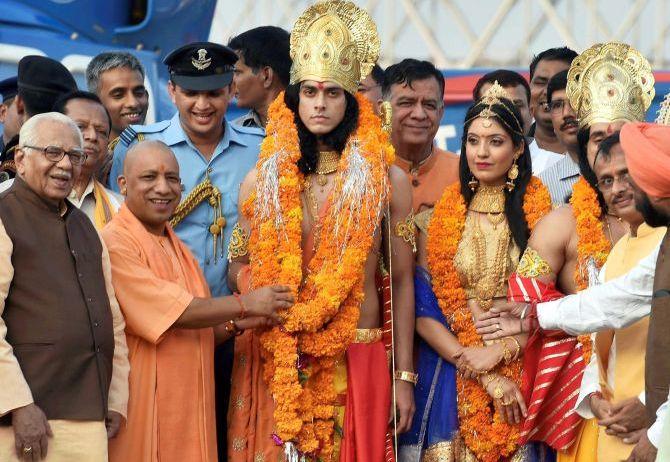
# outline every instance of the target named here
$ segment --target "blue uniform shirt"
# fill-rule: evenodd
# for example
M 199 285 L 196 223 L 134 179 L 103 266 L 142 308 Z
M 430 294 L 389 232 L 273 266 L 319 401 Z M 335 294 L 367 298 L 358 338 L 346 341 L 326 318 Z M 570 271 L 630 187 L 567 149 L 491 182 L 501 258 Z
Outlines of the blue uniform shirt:
M 127 148 L 138 140 L 136 134 L 142 134 L 145 140 L 160 140 L 170 147 L 178 160 L 181 179 L 185 189 L 181 196 L 183 201 L 195 186 L 204 181 L 208 174 L 212 183 L 222 193 L 221 202 L 222 212 L 225 219 L 223 259 L 221 257 L 221 248 L 217 248 L 218 258 L 214 258 L 213 237 L 209 230 L 214 218 L 214 211 L 206 199 L 202 202 L 176 226 L 175 232 L 188 246 L 200 263 L 213 296 L 230 295 L 226 280 L 227 268 L 227 248 L 234 225 L 237 221 L 237 207 L 239 187 L 245 176 L 256 164 L 263 135 L 262 130 L 225 123 L 224 135 L 216 147 L 209 162 L 197 149 L 182 129 L 178 112 L 172 119 L 145 126 L 132 126 L 123 133 L 114 150 L 113 162 L 110 174 L 110 188 L 118 192 L 116 177 L 122 173 Z

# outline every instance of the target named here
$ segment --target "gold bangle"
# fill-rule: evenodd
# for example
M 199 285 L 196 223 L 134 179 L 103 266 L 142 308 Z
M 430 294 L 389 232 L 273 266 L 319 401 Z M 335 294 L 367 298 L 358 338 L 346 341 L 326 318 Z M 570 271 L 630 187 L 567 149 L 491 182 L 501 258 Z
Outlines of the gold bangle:
M 499 362 L 503 361 L 505 365 L 507 365 L 511 362 L 512 358 L 512 354 L 506 343 L 504 338 L 499 340 L 495 343 L 501 344 L 503 347 L 503 356 Z
M 394 379 L 409 382 L 415 385 L 417 384 L 418 380 L 418 374 L 414 373 L 415 372 L 403 371 L 398 371 L 398 370 L 394 372 Z
M 506 338 L 510 338 L 516 345 L 516 350 L 514 355 L 513 356 L 512 360 L 516 360 L 519 358 L 521 347 L 520 342 L 514 336 L 504 337 Z
M 493 382 L 497 380 L 497 376 L 493 374 L 489 375 L 487 375 L 483 376 L 482 381 L 482 386 L 486 392 L 487 387 Z M 488 378 L 488 379 L 485 385 L 483 382 L 484 378 Z

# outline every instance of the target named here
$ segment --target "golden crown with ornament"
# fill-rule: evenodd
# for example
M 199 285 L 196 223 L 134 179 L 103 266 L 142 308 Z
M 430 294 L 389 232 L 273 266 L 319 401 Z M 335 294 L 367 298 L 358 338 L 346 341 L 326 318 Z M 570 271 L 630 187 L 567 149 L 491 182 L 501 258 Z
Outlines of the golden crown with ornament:
M 580 127 L 585 127 L 600 122 L 613 122 L 618 120 L 631 121 L 642 121 L 655 95 L 654 78 L 650 64 L 640 52 L 628 44 L 617 42 L 595 44 L 574 59 L 568 72 L 566 92 L 571 105 L 578 117 Z
M 295 23 L 290 37 L 290 55 L 292 59 L 292 65 L 290 73 L 290 84 L 296 84 L 304 80 L 333 81 L 349 93 L 355 94 L 359 84 L 371 71 L 378 59 L 381 45 L 376 25 L 368 13 L 350 1 L 330 0 L 319 2 L 305 10 Z

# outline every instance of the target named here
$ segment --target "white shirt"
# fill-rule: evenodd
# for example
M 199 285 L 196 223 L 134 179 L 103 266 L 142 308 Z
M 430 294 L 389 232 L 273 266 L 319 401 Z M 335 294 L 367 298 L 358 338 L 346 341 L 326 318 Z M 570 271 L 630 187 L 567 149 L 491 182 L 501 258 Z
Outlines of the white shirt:
M 586 334 L 607 329 L 618 329 L 628 326 L 650 314 L 655 268 L 661 243 L 626 274 L 607 282 L 551 302 L 540 303 L 537 307 L 538 320 L 541 327 L 548 330 L 561 330 L 572 335 Z M 648 437 L 651 443 L 658 447 L 660 441 L 663 424 L 667 416 L 668 400 L 657 409 L 657 420 L 648 430 Z M 592 370 L 588 373 L 593 374 Z
M 95 207 L 96 206 L 94 190 L 94 180 L 91 178 L 80 199 L 73 188 L 67 199 L 76 207 L 86 214 L 91 221 L 95 223 L 94 219 Z M 110 205 L 115 212 L 117 212 L 124 200 L 124 197 L 108 189 L 103 187 L 109 200 Z
M 537 175 L 546 169 L 562 159 L 564 159 L 564 155 L 543 149 L 539 147 L 535 139 L 533 139 L 528 145 L 531 156 L 532 170 L 533 175 Z

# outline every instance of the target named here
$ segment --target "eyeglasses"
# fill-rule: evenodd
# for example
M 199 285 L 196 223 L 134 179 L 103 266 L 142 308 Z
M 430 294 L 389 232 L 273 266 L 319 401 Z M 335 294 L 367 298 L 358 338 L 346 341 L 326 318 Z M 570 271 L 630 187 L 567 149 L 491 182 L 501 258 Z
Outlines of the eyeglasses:
M 598 187 L 601 191 L 607 191 L 613 188 L 616 181 L 620 182 L 626 187 L 630 186 L 630 182 L 631 178 L 628 172 L 627 172 L 619 176 L 613 177 L 608 177 L 600 179 L 597 183 Z
M 549 112 L 550 110 L 550 105 L 546 102 L 540 102 L 539 105 L 541 109 L 545 112 Z
M 552 100 L 549 104 L 549 108 L 550 112 L 554 113 L 562 111 L 565 105 L 565 100 L 561 100 L 560 99 L 556 100 Z
M 27 148 L 42 151 L 45 156 L 50 162 L 57 163 L 63 159 L 66 154 L 69 158 L 70 162 L 74 165 L 83 165 L 86 160 L 87 156 L 81 148 L 74 148 L 68 151 L 67 151 L 60 147 L 56 146 L 37 147 L 37 146 L 24 145 L 20 148 Z

